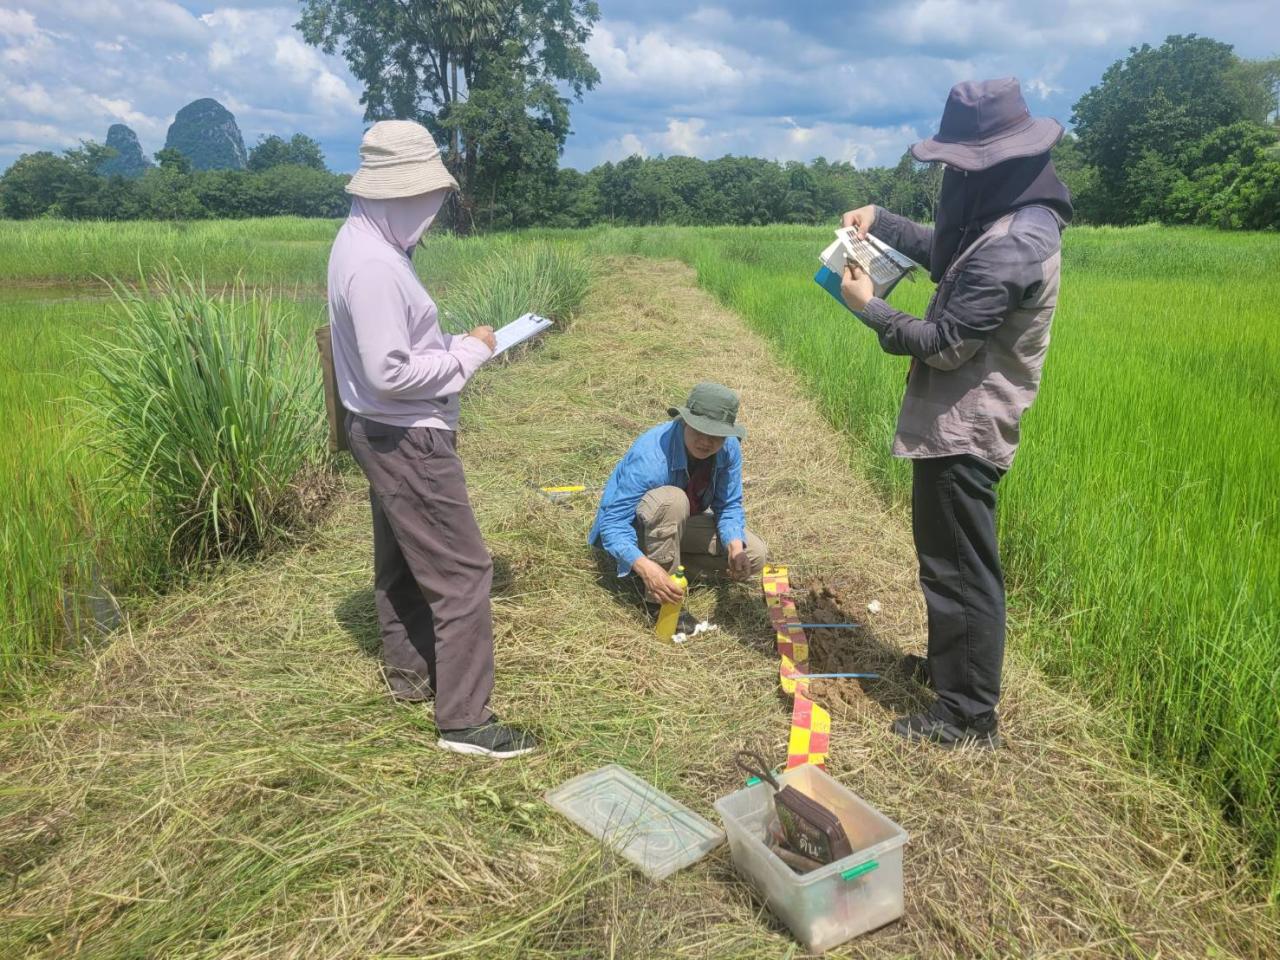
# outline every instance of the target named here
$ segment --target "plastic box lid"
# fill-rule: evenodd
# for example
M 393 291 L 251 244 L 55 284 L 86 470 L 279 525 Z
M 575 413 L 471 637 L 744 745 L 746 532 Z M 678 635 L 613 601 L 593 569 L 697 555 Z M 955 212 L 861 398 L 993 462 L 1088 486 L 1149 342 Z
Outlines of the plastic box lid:
M 546 801 L 567 818 L 614 849 L 652 879 L 662 879 L 700 859 L 724 841 L 725 833 L 693 811 L 624 768 L 612 764 L 572 779 L 546 793 Z

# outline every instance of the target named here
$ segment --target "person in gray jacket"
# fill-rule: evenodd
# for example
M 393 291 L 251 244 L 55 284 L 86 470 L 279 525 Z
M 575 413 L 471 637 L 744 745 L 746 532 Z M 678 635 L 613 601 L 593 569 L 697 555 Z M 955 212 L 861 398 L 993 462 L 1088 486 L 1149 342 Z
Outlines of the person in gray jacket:
M 901 737 L 949 746 L 973 743 L 990 749 L 999 745 L 997 714 L 1005 639 L 1005 593 L 996 537 L 996 485 L 1014 461 L 1021 417 L 1036 397 L 1058 295 L 1061 231 L 1073 216 L 1069 192 L 1055 172 L 1049 153 L 1064 132 L 1056 120 L 1031 116 L 1015 78 L 957 84 L 950 92 L 937 135 L 910 147 L 916 160 L 946 164 L 934 227 L 930 229 L 872 205 L 845 214 L 844 225 L 875 236 L 928 268 L 938 287 L 922 319 L 900 311 L 874 296 L 871 279 L 855 266 L 847 269 L 840 289 L 845 303 L 877 336 L 884 352 L 912 357 L 894 443 L 894 455 L 913 460 L 912 528 L 928 615 L 928 658 L 907 657 L 907 670 L 934 688 L 938 697 L 927 713 L 895 719 L 892 730 Z

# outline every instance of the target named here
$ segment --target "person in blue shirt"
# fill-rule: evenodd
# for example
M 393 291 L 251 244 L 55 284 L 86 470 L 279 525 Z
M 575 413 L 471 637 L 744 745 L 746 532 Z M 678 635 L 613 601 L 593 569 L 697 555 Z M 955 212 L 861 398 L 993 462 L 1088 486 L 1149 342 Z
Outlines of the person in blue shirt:
M 743 506 L 741 440 L 746 438 L 746 429 L 735 424 L 739 405 L 737 394 L 723 385 L 706 382 L 695 385 L 685 406 L 668 408 L 672 419 L 645 432 L 633 444 L 608 479 L 588 540 L 590 544 L 604 549 L 616 562 L 619 577 L 635 574 L 644 585 L 646 601 L 652 606 L 681 600 L 682 590 L 670 577 L 682 565 L 690 575 L 727 575 L 741 581 L 760 574 L 768 556 L 765 542 L 746 529 Z M 687 632 L 694 624 L 684 612 L 678 629 Z

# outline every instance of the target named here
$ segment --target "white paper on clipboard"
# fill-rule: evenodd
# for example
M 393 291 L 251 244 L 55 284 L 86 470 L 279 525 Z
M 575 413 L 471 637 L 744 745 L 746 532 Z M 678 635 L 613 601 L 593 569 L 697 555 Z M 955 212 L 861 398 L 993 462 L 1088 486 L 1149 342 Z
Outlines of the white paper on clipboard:
M 553 325 L 553 321 L 531 313 L 527 313 L 494 332 L 496 344 L 495 357 L 541 333 Z

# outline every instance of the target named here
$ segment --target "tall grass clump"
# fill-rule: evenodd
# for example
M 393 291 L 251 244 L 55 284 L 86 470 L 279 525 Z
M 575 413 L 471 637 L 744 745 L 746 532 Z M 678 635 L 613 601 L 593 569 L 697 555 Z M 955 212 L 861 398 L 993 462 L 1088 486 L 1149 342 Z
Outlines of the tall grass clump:
M 593 279 L 594 267 L 592 259 L 581 250 L 566 245 L 541 243 L 515 245 L 510 243 L 498 243 L 476 251 L 480 256 L 465 273 L 457 290 L 447 298 L 445 315 L 448 324 L 454 331 L 463 331 L 486 325 L 498 328 L 528 312 L 559 321 L 567 320 L 582 302 Z
M 90 397 L 105 419 L 102 446 L 111 461 L 105 481 L 123 497 L 140 487 L 150 499 L 152 518 L 167 537 L 167 557 L 177 566 L 261 548 L 301 519 L 323 455 L 322 401 L 314 357 L 300 355 L 306 344 L 290 345 L 281 331 L 298 325 L 290 306 L 240 284 L 218 293 L 182 274 L 167 273 L 138 292 L 116 283 L 116 320 L 109 339 L 93 343 L 100 382 Z

